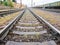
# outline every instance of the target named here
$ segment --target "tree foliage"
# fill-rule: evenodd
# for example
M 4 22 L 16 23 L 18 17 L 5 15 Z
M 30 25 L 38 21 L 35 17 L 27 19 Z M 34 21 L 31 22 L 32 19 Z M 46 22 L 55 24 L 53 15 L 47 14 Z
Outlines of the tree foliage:
M 5 0 L 4 5 L 7 6 L 8 6 L 8 4 Z
M 13 0 L 11 1 L 15 2 L 17 1 Z
M 8 6 L 14 7 L 13 6 L 13 2 L 8 2 Z
M 9 1 L 4 1 L 4 5 L 7 6 L 13 7 L 13 2 Z

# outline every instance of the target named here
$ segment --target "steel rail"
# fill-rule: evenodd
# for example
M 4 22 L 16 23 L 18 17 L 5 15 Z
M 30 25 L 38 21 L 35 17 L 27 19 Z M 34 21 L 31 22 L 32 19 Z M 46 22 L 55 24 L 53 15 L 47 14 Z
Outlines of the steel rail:
M 0 31 L 0 40 L 3 40 L 6 36 L 10 30 L 11 28 L 12 30 L 13 25 L 22 17 L 25 11 L 24 9 L 18 16 L 17 14 L 17 18 L 16 16 L 7 26 L 6 24 L 6 27 L 1 30 Z
M 60 30 L 59 30 L 52 25 L 42 17 L 39 15 L 33 12 L 32 9 L 28 9 L 38 20 L 44 22 L 51 30 L 57 34 L 59 34 L 60 36 Z

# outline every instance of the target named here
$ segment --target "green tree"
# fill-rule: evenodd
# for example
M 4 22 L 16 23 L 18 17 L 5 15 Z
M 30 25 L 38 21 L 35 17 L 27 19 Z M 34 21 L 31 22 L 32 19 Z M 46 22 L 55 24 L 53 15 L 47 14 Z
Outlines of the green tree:
M 0 4 L 4 3 L 2 2 L 4 1 L 0 0 Z
M 7 6 L 13 7 L 13 2 L 11 1 L 4 1 L 4 5 Z
M 8 2 L 8 6 L 13 7 L 13 2 Z
M 13 0 L 11 1 L 15 2 L 17 1 Z
M 7 6 L 8 6 L 8 4 L 5 0 L 4 5 Z

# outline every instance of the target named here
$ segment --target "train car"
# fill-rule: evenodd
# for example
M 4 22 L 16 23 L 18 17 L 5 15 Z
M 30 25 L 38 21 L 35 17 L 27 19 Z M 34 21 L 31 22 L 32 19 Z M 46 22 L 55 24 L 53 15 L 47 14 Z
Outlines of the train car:
M 53 9 L 51 8 L 56 9 L 60 9 L 60 1 L 56 1 L 58 2 L 55 2 L 47 4 L 41 5 L 42 8 L 50 8 Z
M 56 2 L 43 5 L 42 7 L 47 8 L 49 8 L 60 9 L 60 1 Z

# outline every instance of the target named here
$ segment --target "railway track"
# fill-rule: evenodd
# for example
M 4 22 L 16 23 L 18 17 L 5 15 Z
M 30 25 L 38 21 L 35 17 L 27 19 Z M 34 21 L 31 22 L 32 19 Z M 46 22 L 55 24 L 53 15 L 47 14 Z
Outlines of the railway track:
M 5 15 L 17 12 L 23 9 L 12 9 L 8 10 L 0 11 L 0 16 L 3 17 Z
M 47 23 L 42 19 L 33 13 L 31 10 L 27 9 L 25 10 L 19 15 L 8 25 L 2 30 L 0 32 L 0 44 L 3 45 L 58 45 L 59 43 L 58 44 L 59 40 L 58 41 L 59 38 L 57 37 L 57 33 L 58 35 L 59 33 L 55 31 L 54 32 L 55 28 L 53 28 Z M 56 30 L 57 30 L 57 29 L 56 28 Z
M 53 12 L 60 13 L 60 9 L 41 9 L 43 10 Z
M 37 9 L 38 9 L 51 12 L 60 13 L 60 9 L 47 9 L 41 8 L 43 9 L 39 8 L 34 8 Z

